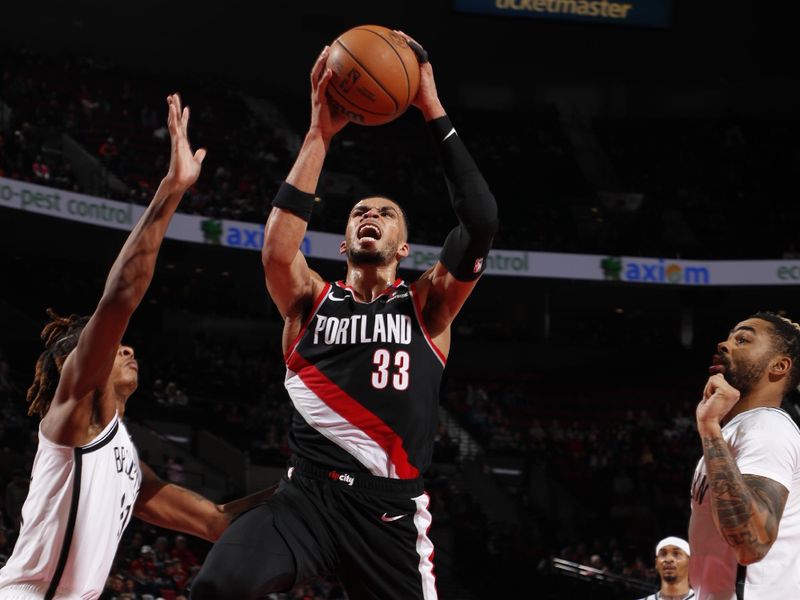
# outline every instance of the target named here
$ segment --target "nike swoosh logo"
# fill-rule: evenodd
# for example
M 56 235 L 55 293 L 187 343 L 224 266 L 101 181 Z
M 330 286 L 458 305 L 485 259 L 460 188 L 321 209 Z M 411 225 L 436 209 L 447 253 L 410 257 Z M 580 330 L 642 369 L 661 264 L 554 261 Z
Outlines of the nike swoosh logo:
M 381 516 L 381 520 L 385 522 L 390 522 L 395 521 L 404 517 L 408 515 L 406 514 L 402 514 L 395 516 L 391 517 L 387 516 L 387 513 L 385 513 Z
M 338 298 L 334 296 L 332 291 L 330 291 L 326 297 L 330 300 L 339 302 L 347 299 L 346 297 L 342 298 Z
M 456 132 L 455 128 L 451 128 L 450 132 L 444 137 L 442 141 L 445 141 L 450 137 L 455 134 L 456 134 Z

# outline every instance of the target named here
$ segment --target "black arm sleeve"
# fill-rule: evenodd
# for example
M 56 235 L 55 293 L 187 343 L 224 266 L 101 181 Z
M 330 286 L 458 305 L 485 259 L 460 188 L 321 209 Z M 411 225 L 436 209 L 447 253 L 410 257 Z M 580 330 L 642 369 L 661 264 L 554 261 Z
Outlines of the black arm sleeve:
M 429 121 L 429 127 L 436 143 L 444 170 L 448 189 L 459 224 L 447 237 L 441 252 L 440 261 L 457 280 L 464 281 L 473 281 L 481 275 L 487 266 L 487 257 L 498 226 L 497 205 L 494 197 L 468 150 L 456 132 L 447 116 Z

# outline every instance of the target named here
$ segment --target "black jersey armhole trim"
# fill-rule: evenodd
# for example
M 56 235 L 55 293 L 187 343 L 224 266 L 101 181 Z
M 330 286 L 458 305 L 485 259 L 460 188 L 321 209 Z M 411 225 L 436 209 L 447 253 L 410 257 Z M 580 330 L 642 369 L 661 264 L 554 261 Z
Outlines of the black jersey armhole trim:
M 288 366 L 289 358 L 293 355 L 314 318 L 321 308 L 332 288 L 331 282 L 326 282 L 322 290 L 318 296 L 314 300 L 311 310 L 301 326 L 300 330 L 290 346 L 284 354 L 284 363 Z
M 745 588 L 747 567 L 742 564 L 737 565 L 736 582 L 736 600 L 745 600 Z
M 76 451 L 80 453 L 81 455 L 93 452 L 102 448 L 108 444 L 115 436 L 119 428 L 119 418 L 117 417 L 113 427 L 109 430 L 107 434 L 100 439 L 93 442 L 89 445 L 82 447 L 76 448 Z
M 72 494 L 69 512 L 65 534 L 55 573 L 44 597 L 44 600 L 52 600 L 54 597 L 61 579 L 63 575 L 69 554 L 77 516 L 77 511 L 80 497 L 82 464 L 82 458 L 83 450 L 76 448 L 74 454 L 74 477 Z

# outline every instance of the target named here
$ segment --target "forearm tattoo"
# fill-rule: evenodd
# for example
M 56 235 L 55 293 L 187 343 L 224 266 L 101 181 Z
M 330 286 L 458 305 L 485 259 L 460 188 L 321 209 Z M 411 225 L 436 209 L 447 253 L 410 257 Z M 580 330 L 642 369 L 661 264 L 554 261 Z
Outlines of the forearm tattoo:
M 724 439 L 720 437 L 702 439 L 712 505 L 712 513 L 723 538 L 736 552 L 740 562 L 747 563 L 757 561 L 764 557 L 777 536 L 778 526 L 788 493 L 783 486 L 768 478 L 741 474 Z

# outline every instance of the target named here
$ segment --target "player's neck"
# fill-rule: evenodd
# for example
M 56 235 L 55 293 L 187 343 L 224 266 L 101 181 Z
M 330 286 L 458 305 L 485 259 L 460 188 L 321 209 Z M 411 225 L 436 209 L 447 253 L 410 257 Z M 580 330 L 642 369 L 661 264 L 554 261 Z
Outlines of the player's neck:
M 662 582 L 662 586 L 659 593 L 659 600 L 682 600 L 689 591 L 689 584 L 688 579 L 681 582 L 671 584 L 671 583 Z
M 117 399 L 116 404 L 116 410 L 120 419 L 122 419 L 124 415 L 127 398 L 122 398 L 124 399 Z
M 131 389 L 127 386 L 117 385 L 109 381 L 99 408 L 100 411 L 99 420 L 106 424 L 113 416 L 114 411 L 122 418 L 124 414 L 127 401 L 130 396 L 135 389 L 135 387 Z
M 735 404 L 722 421 L 723 425 L 727 423 L 736 416 L 749 410 L 762 407 L 780 407 L 783 399 L 782 395 L 778 393 L 770 386 L 770 388 L 751 391 L 745 395 Z
M 352 288 L 358 300 L 369 302 L 393 284 L 396 278 L 396 269 L 395 265 L 387 265 L 381 266 L 371 265 L 367 266 L 349 265 L 345 282 L 348 287 Z

